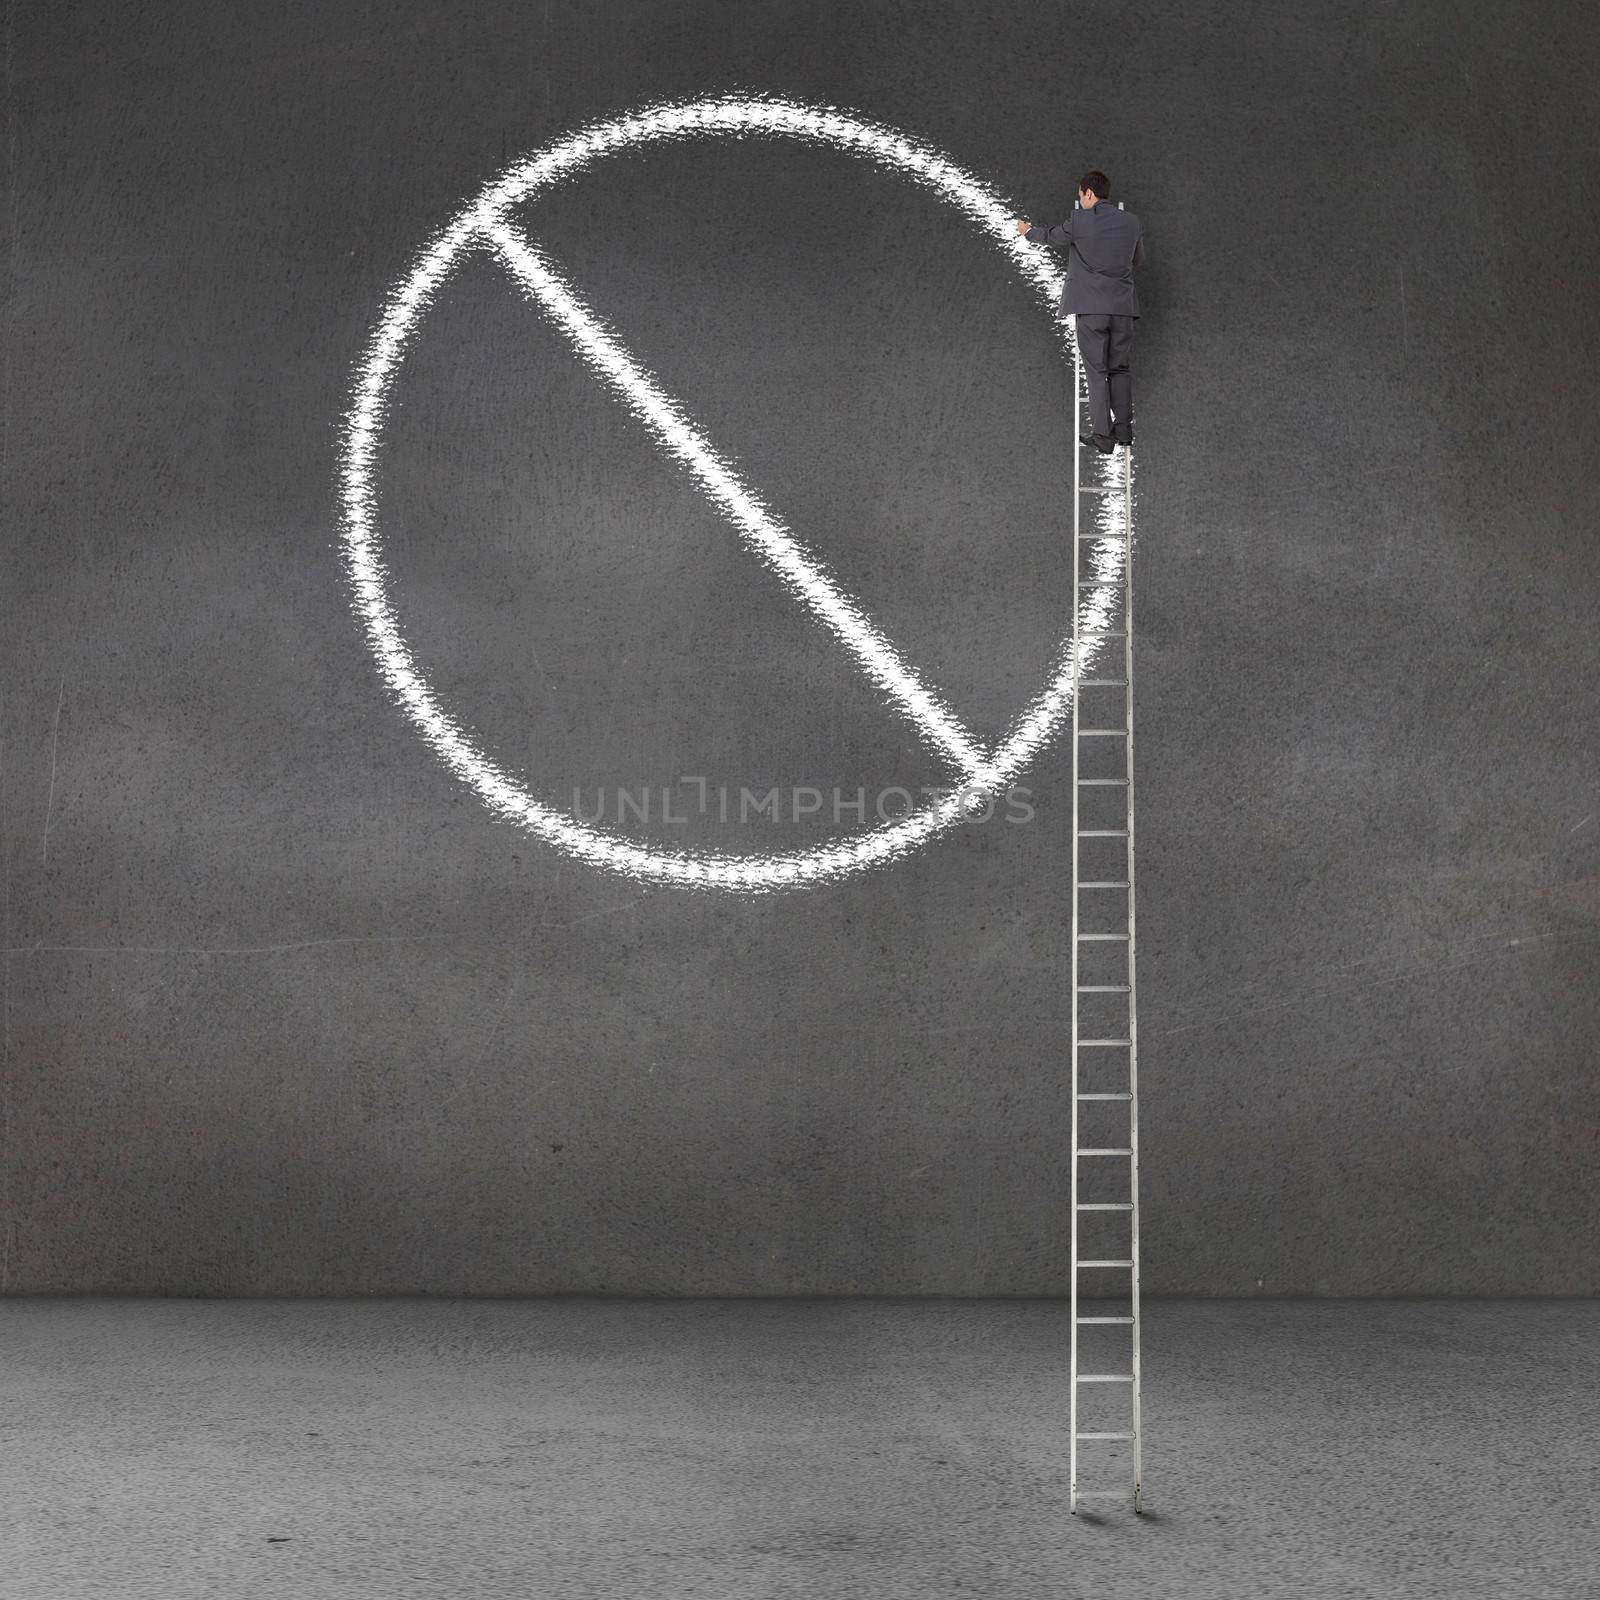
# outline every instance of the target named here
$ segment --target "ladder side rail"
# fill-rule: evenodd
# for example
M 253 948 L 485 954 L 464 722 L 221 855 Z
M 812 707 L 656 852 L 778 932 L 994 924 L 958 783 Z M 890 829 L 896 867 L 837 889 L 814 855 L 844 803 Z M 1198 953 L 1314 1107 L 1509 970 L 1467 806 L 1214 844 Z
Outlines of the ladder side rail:
M 1072 622 L 1073 634 L 1071 799 L 1070 1060 L 1071 1124 L 1070 1160 L 1069 1417 L 1069 1511 L 1076 1513 L 1079 1496 L 1079 1336 L 1078 1311 L 1079 1247 L 1079 1000 L 1079 946 L 1080 808 L 1078 727 L 1081 720 L 1082 639 L 1080 625 L 1080 596 L 1082 476 L 1081 450 L 1077 436 L 1083 378 L 1082 360 L 1074 329 L 1073 429 L 1070 444 L 1073 462 Z
M 1140 1243 L 1136 968 L 1136 914 L 1133 665 L 1134 602 L 1132 477 L 1133 465 L 1131 446 L 1126 457 L 1126 493 L 1124 527 L 1124 619 L 1125 739 L 1127 907 L 1128 1067 L 1130 1172 L 1130 1250 L 1131 1374 L 1131 1458 L 1133 1482 L 1133 1508 L 1136 1514 L 1142 1511 L 1142 1409 Z

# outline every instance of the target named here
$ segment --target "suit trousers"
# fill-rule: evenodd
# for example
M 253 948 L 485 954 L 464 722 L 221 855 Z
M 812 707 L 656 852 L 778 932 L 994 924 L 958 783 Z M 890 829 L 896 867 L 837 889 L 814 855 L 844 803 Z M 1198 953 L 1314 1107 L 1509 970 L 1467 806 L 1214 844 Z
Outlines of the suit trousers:
M 1132 416 L 1131 349 L 1136 318 L 1125 314 L 1080 314 L 1075 317 L 1076 336 L 1086 378 L 1092 432 L 1103 437 L 1114 437 L 1124 443 L 1131 441 Z

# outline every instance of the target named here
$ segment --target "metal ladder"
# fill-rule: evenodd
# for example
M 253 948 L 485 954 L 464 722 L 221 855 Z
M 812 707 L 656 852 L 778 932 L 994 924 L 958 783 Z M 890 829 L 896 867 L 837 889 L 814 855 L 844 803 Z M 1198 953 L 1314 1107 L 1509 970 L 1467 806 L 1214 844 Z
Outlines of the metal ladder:
M 1084 1499 L 1127 1499 L 1128 1489 L 1080 1488 L 1082 1447 L 1089 1447 L 1091 1475 L 1107 1471 L 1093 1453 L 1124 1442 L 1130 1455 L 1132 1510 L 1142 1511 L 1137 1053 L 1135 963 L 1133 725 L 1132 450 L 1120 447 L 1108 458 L 1095 453 L 1087 475 L 1081 423 L 1074 428 L 1072 792 L 1071 1045 L 1072 1108 L 1069 1509 L 1075 1514 Z M 1128 1328 L 1127 1362 L 1098 1357 L 1092 1371 L 1082 1371 L 1080 1334 L 1086 1326 Z M 1126 1390 L 1128 1426 L 1083 1428 L 1080 1394 L 1085 1389 L 1102 1396 Z M 1115 1315 L 1080 1316 L 1080 1284 L 1086 1275 L 1101 1294 L 1127 1280 L 1128 1299 Z M 1085 1217 L 1091 1230 L 1111 1234 L 1121 1217 L 1130 1225 L 1124 1249 L 1121 1238 L 1085 1257 L 1080 1249 Z M 1129 1180 L 1082 1199 L 1085 1172 L 1098 1178 L 1125 1170 Z M 1075 416 L 1082 418 L 1085 395 L 1081 354 L 1074 352 Z M 1097 1130 L 1090 1144 L 1083 1144 L 1086 1106 Z M 1084 842 L 1090 840 L 1091 877 L 1083 877 Z M 1085 996 L 1098 1014 L 1085 1031 Z M 1084 955 L 1090 951 L 1093 982 L 1084 982 Z M 1118 1119 L 1126 1107 L 1125 1142 Z M 1125 969 L 1112 952 L 1125 951 Z M 1096 1343 L 1116 1336 L 1091 1335 Z

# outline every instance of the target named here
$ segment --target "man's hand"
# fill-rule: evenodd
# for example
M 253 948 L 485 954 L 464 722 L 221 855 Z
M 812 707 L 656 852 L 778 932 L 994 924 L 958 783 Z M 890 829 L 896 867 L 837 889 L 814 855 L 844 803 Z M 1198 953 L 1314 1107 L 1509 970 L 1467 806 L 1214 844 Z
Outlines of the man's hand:
M 1015 218 L 1017 235 L 1025 235 L 1033 225 L 1025 219 Z

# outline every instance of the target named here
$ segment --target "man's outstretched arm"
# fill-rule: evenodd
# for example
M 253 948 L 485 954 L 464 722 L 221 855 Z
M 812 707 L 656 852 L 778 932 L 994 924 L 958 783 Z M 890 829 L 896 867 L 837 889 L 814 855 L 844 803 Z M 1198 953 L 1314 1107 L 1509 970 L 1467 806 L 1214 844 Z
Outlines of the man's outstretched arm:
M 1027 243 L 1052 245 L 1065 244 L 1071 240 L 1071 220 L 1047 228 L 1039 224 L 1030 224 L 1026 219 L 1016 218 L 1017 232 L 1026 238 Z

